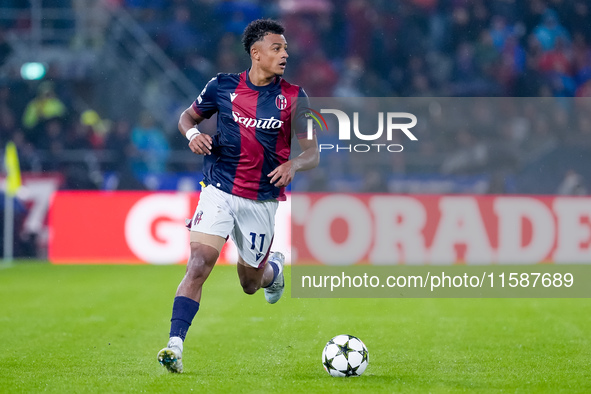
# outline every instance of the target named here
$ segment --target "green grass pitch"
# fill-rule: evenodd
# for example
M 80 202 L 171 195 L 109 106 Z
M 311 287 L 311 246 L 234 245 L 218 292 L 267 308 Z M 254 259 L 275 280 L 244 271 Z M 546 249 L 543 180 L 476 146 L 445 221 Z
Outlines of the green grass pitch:
M 217 266 L 206 283 L 201 308 L 185 341 L 184 375 L 171 375 L 156 362 L 156 353 L 166 344 L 173 296 L 185 266 L 56 266 L 40 263 L 19 263 L 7 268 L 0 268 L 0 392 L 180 392 L 327 392 L 591 392 L 591 299 L 291 299 L 288 291 L 279 303 L 271 306 L 265 303 L 262 291 L 250 297 L 242 293 L 234 266 Z M 323 369 L 320 358 L 325 342 L 337 334 L 352 334 L 362 339 L 370 351 L 370 363 L 364 375 L 357 378 L 331 378 Z

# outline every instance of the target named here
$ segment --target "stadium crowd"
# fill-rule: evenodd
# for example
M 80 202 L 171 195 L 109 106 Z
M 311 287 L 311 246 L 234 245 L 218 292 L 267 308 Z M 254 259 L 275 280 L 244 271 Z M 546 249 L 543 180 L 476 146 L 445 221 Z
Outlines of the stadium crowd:
M 526 2 L 514 0 L 409 0 L 397 1 L 375 0 L 282 0 L 268 1 L 246 0 L 102 0 L 103 7 L 126 8 L 149 35 L 197 86 L 203 86 L 216 72 L 239 72 L 249 64 L 240 42 L 241 32 L 249 21 L 261 17 L 279 18 L 287 27 L 290 58 L 286 78 L 304 87 L 311 97 L 591 97 L 591 7 L 586 0 L 534 0 Z M 166 163 L 172 151 L 186 146 L 176 131 L 164 129 L 145 112 L 123 119 L 110 119 L 110 114 L 74 108 L 77 87 L 50 65 L 47 76 L 40 82 L 25 82 L 0 75 L 0 142 L 16 141 L 24 170 L 64 172 L 67 176 L 66 188 L 101 188 L 101 172 L 118 170 L 127 181 L 119 187 L 142 188 L 137 175 L 147 172 L 158 173 L 177 169 Z M 564 106 L 548 113 L 536 113 L 535 108 L 526 113 L 507 117 L 505 112 L 492 112 L 476 107 L 474 116 L 490 116 L 491 126 L 475 130 L 467 125 L 444 133 L 427 135 L 408 155 L 379 155 L 379 160 L 353 159 L 344 164 L 340 155 L 324 154 L 316 179 L 306 179 L 308 189 L 323 183 L 322 174 L 370 174 L 362 183 L 362 190 L 387 191 L 385 178 L 392 174 L 435 173 L 444 174 L 511 173 L 558 144 L 588 144 L 591 137 L 591 111 L 575 111 L 567 99 Z M 3 38 L 11 29 L 27 29 L 27 20 L 0 19 L 0 71 L 11 50 Z M 98 162 L 94 164 L 82 157 L 90 169 L 81 173 L 79 167 L 63 159 L 65 151 L 94 151 L 100 153 Z M 28 0 L 3 1 L 0 8 L 27 8 Z M 59 0 L 61 7 L 81 7 L 85 0 Z
M 239 41 L 241 32 L 250 20 L 266 16 L 279 17 L 292 33 L 289 37 L 290 61 L 290 76 L 308 89 L 311 97 L 351 96 L 587 96 L 591 87 L 591 26 L 588 22 L 591 17 L 590 4 L 583 0 L 533 1 L 497 0 L 493 1 L 421 0 L 387 1 L 351 0 L 345 2 L 333 0 L 283 1 L 174 1 L 172 6 L 162 0 L 144 1 L 126 0 L 121 4 L 131 9 L 151 37 L 190 75 L 202 84 L 216 71 L 233 72 L 243 69 L 247 61 Z

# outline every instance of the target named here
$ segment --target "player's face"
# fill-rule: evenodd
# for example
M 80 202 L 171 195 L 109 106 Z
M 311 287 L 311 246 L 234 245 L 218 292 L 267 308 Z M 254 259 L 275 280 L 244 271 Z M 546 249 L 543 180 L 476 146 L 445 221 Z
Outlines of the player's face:
M 256 43 L 259 55 L 259 65 L 261 69 L 271 74 L 278 75 L 283 75 L 286 65 L 288 56 L 287 51 L 287 43 L 285 38 L 283 35 L 275 34 L 267 34 L 263 39 L 263 40 Z

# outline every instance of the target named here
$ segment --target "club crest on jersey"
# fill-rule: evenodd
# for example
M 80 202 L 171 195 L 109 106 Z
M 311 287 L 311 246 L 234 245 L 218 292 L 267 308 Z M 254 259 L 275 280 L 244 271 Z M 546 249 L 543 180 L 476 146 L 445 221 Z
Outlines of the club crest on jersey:
M 199 211 L 195 216 L 194 223 L 194 225 L 198 225 L 202 219 L 203 213 L 203 211 Z
M 283 110 L 287 108 L 287 101 L 286 97 L 280 94 L 280 95 L 277 96 L 275 102 L 276 106 L 279 110 Z

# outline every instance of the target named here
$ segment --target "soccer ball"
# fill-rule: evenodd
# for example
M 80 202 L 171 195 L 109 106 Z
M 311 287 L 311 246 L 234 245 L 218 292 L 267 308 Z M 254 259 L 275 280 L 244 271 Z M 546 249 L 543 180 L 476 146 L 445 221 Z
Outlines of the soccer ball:
M 357 337 L 350 335 L 338 335 L 330 340 L 326 345 L 322 353 L 322 363 L 327 373 L 334 377 L 339 377 L 360 376 L 365 370 L 369 361 L 369 353 L 363 342 Z

